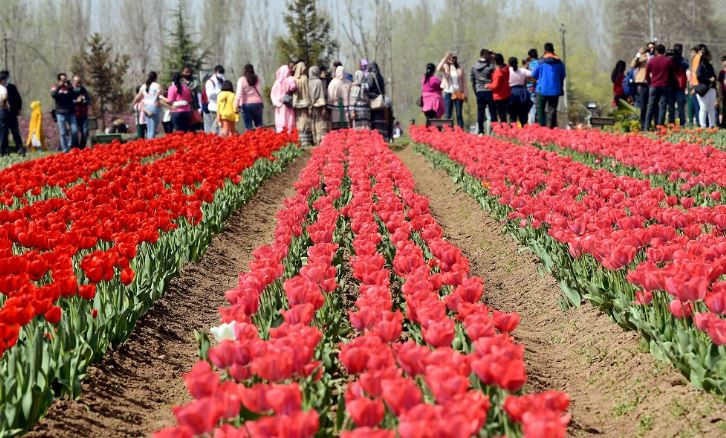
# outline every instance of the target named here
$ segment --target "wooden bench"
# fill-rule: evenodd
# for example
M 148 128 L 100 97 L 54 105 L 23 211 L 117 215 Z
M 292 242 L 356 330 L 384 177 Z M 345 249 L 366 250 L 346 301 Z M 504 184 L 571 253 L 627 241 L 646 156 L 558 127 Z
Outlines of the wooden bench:
M 91 145 L 102 144 L 108 144 L 114 141 L 124 142 L 123 134 L 117 133 L 119 134 L 98 134 L 93 136 L 91 140 Z
M 590 120 L 590 126 L 594 128 L 601 128 L 607 126 L 611 126 L 615 125 L 615 119 L 610 117 L 591 117 Z

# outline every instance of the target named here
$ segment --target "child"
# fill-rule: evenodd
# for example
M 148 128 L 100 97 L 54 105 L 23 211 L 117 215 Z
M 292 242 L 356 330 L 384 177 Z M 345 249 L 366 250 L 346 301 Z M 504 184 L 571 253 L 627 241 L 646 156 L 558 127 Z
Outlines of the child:
M 224 80 L 221 90 L 217 98 L 217 123 L 220 127 L 220 135 L 224 137 L 232 136 L 236 134 L 236 123 L 238 119 L 237 109 L 235 107 L 235 94 L 233 84 L 228 80 Z
M 26 142 L 31 151 L 34 151 L 41 147 L 45 151 L 47 151 L 42 123 L 42 110 L 40 101 L 33 101 L 31 104 L 31 115 L 29 127 L 29 133 Z

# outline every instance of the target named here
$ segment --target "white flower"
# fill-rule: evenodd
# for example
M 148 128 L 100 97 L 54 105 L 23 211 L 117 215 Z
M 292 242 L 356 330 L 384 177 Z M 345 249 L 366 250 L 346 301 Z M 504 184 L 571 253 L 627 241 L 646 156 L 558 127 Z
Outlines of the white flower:
M 216 327 L 211 327 L 210 331 L 218 343 L 224 340 L 234 340 L 236 339 L 234 331 L 235 325 L 235 321 L 228 323 L 224 323 Z

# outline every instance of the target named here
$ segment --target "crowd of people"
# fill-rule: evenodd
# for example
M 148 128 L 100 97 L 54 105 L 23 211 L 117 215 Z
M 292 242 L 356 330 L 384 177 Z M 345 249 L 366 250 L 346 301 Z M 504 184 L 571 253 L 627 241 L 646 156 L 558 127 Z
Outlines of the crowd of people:
M 471 70 L 470 80 L 477 104 L 477 126 L 479 134 L 484 134 L 488 111 L 491 122 L 504 122 L 524 124 L 535 122 L 552 128 L 557 126 L 557 109 L 560 97 L 564 92 L 564 82 L 566 75 L 565 65 L 556 54 L 552 43 L 545 43 L 544 48 L 544 56 L 540 58 L 536 49 L 529 50 L 521 65 L 516 57 L 510 57 L 506 62 L 503 54 L 487 49 L 480 50 L 480 58 Z M 438 64 L 428 63 L 421 81 L 421 96 L 418 103 L 428 122 L 434 119 L 454 119 L 457 125 L 464 129 L 463 112 L 463 103 L 469 99 L 464 72 L 459 63 L 457 54 L 449 51 Z
M 376 63 L 361 59 L 355 74 L 347 73 L 341 62 L 334 62 L 331 76 L 324 65 L 306 66 L 304 62 L 293 61 L 277 69 L 269 97 L 274 110 L 274 125 L 277 132 L 297 130 L 302 145 L 319 144 L 324 134 L 333 128 L 350 127 L 357 129 L 380 129 L 386 138 L 392 135 L 392 114 L 390 100 L 385 95 L 385 81 Z M 133 103 L 136 121 L 141 136 L 150 139 L 156 136 L 160 124 L 165 133 L 177 131 L 183 132 L 199 130 L 224 136 L 236 135 L 236 125 L 241 117 L 246 131 L 264 126 L 264 81 L 251 64 L 247 64 L 235 85 L 225 78 L 225 68 L 217 64 L 213 73 L 203 81 L 203 86 L 195 79 L 191 67 L 185 67 L 181 72 L 172 74 L 171 84 L 164 90 L 160 84 L 158 74 L 153 71 L 149 73 L 144 84 L 138 87 Z
M 671 50 L 656 42 L 650 42 L 635 54 L 629 65 L 623 59 L 617 62 L 611 76 L 615 103 L 624 100 L 634 104 L 639 110 L 641 130 L 646 131 L 665 123 L 685 125 L 689 122 L 701 127 L 719 127 L 719 109 L 722 115 L 721 126 L 726 127 L 726 119 L 722 116 L 726 109 L 726 56 L 722 58 L 722 69 L 718 74 L 712 63 L 712 54 L 706 45 L 702 44 L 691 48 L 690 60 L 685 59 L 683 44 L 675 44 Z

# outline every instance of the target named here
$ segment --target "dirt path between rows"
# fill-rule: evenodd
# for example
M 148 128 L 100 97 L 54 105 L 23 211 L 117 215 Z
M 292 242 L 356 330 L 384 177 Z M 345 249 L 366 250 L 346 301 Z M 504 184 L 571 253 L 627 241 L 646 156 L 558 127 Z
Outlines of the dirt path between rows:
M 558 303 L 561 292 L 555 279 L 548 274 L 542 274 L 539 261 L 531 252 L 524 250 L 512 236 L 502 234 L 502 226 L 483 211 L 474 199 L 462 192 L 444 172 L 432 169 L 427 161 L 409 147 L 397 153 L 413 174 L 418 192 L 429 197 L 432 213 L 444 229 L 446 237 L 461 248 L 470 260 L 472 272 L 484 278 L 487 303 L 498 310 L 518 312 L 523 318 L 514 336 L 525 345 L 528 376 L 527 392 L 551 389 L 565 391 L 570 395 L 572 420 L 569 432 L 571 436 L 646 437 L 726 436 L 725 404 L 717 397 L 697 391 L 672 366 L 657 361 L 642 347 L 638 333 L 624 331 L 608 317 L 587 304 L 577 309 L 561 310 Z
M 275 215 L 284 198 L 293 193 L 295 181 L 310 155 L 306 151 L 303 156 L 291 163 L 286 171 L 266 181 L 255 196 L 228 220 L 222 232 L 214 236 L 212 242 L 199 262 L 186 265 L 178 277 L 172 280 L 165 295 L 138 323 L 130 339 L 118 349 L 108 353 L 101 363 L 89 368 L 87 377 L 83 383 L 82 396 L 78 401 L 57 400 L 40 423 L 26 436 L 39 437 L 99 437 L 144 436 L 175 422 L 170 408 L 190 400 L 181 378 L 197 360 L 197 344 L 193 335 L 194 330 L 206 331 L 219 323 L 218 308 L 226 304 L 224 292 L 236 284 L 239 272 L 246 270 L 253 249 L 274 239 Z

